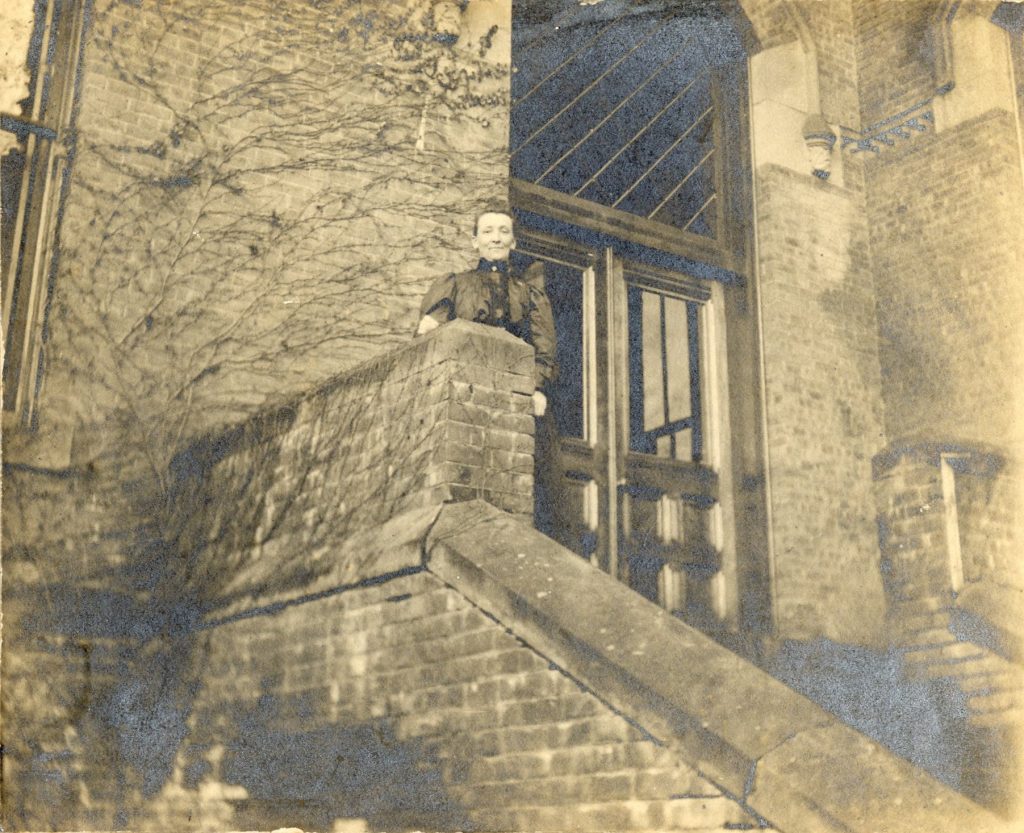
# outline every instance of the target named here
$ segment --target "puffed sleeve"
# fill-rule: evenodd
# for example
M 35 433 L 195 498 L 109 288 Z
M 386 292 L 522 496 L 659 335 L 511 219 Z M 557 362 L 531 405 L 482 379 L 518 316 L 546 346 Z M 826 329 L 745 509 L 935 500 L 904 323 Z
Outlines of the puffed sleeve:
M 544 266 L 542 262 L 535 262 L 525 271 L 524 280 L 528 287 L 530 303 L 529 320 L 531 340 L 535 349 L 536 367 L 536 388 L 546 391 L 557 376 L 555 323 L 551 305 L 545 289 L 544 276 Z
M 455 301 L 455 274 L 451 273 L 434 281 L 422 300 L 420 311 L 421 317 L 430 315 L 443 323 L 454 317 Z

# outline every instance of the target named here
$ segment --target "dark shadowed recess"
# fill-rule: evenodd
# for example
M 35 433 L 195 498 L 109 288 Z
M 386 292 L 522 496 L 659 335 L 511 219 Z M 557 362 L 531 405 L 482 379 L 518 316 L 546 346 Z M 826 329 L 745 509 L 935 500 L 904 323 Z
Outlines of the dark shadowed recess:
M 901 652 L 897 650 L 879 651 L 838 643 L 822 638 L 811 642 L 787 641 L 763 665 L 770 674 L 821 705 L 845 723 L 877 741 L 955 789 L 964 790 L 962 774 L 965 764 L 965 740 L 961 730 L 966 709 L 962 694 L 933 683 L 905 679 L 903 673 Z

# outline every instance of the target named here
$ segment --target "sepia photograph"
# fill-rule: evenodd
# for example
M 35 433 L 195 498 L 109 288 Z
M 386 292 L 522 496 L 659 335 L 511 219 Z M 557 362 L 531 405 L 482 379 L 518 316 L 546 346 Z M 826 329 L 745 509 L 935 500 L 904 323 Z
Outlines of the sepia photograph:
M 0 534 L 0 832 L 277 833 L 724 833 L 1024 833 L 1024 3 L 1007 0 L 0 0 L 0 273 L 2 277 L 2 512 Z

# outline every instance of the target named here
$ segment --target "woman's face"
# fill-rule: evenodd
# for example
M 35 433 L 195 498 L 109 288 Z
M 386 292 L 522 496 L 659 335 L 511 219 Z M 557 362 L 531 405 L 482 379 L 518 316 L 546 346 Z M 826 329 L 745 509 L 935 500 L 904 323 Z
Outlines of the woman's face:
M 494 261 L 507 260 L 510 252 L 515 246 L 512 217 L 499 213 L 484 213 L 478 218 L 476 233 L 473 239 L 473 247 L 483 258 Z

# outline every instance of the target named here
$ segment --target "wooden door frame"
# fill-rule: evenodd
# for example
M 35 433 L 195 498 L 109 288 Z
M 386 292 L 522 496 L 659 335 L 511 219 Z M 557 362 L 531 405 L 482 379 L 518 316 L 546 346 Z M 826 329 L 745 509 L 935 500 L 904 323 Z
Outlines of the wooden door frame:
M 710 267 L 722 279 L 711 282 L 715 296 L 710 304 L 715 316 L 715 350 L 725 354 L 724 370 L 718 382 L 725 398 L 722 448 L 725 452 L 718 471 L 721 494 L 730 496 L 731 516 L 722 518 L 725 537 L 737 553 L 727 582 L 732 596 L 728 603 L 735 628 L 747 634 L 768 635 L 775 629 L 767 493 L 767 461 L 763 431 L 764 417 L 763 382 L 758 319 L 759 297 L 756 275 L 752 162 L 751 158 L 747 80 L 744 72 L 734 71 L 731 78 L 740 99 L 734 107 L 719 107 L 721 122 L 717 127 L 728 181 L 721 183 L 723 203 L 718 239 L 707 239 L 516 179 L 510 180 L 510 200 L 522 228 L 531 226 L 530 215 L 552 221 L 555 225 L 585 231 L 587 236 L 620 241 Z M 602 567 L 617 576 L 620 568 L 615 550 L 603 555 Z M 606 309 L 602 327 L 615 326 Z

